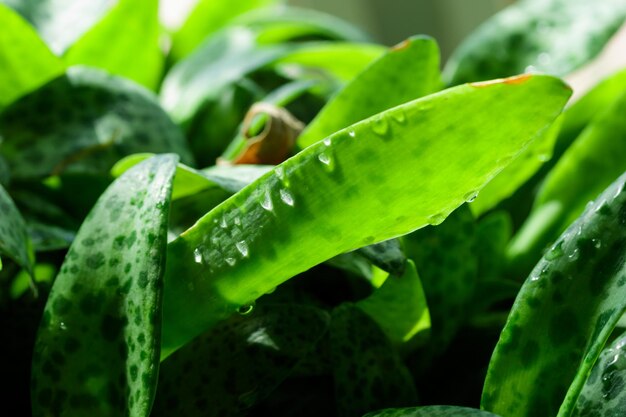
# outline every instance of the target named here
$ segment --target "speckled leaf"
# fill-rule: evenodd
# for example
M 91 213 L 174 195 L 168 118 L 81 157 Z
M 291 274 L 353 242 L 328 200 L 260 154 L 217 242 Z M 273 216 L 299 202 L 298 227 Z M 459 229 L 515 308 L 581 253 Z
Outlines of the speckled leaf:
M 626 334 L 623 334 L 602 351 L 597 361 L 594 365 L 587 381 L 581 392 L 571 416 L 576 417 L 617 417 L 626 415 L 626 393 L 624 389 L 626 384 Z
M 626 235 L 624 227 L 626 208 L 625 175 L 623 175 L 590 205 L 582 216 L 567 229 L 552 248 L 537 265 L 520 290 L 490 363 L 482 401 L 483 408 L 509 417 L 524 416 L 570 416 L 573 408 L 590 371 L 607 339 L 626 308 Z
M 60 55 L 75 41 L 92 26 L 96 23 L 116 4 L 118 0 L 91 0 L 87 1 L 81 0 L 0 0 L 2 2 L 13 8 L 34 26 L 56 55 Z
M 626 90 L 616 102 L 596 117 L 563 155 L 546 177 L 537 195 L 531 212 L 511 242 L 507 250 L 507 254 L 513 270 L 522 272 L 524 276 L 547 247 L 554 242 L 561 232 L 582 213 L 587 203 L 593 199 L 617 177 L 626 170 L 626 120 L 624 116 L 626 109 Z
M 355 304 L 376 321 L 392 343 L 398 345 L 408 342 L 419 332 L 430 328 L 430 317 L 424 291 L 413 261 L 407 260 L 404 274 L 399 276 L 390 275 L 380 288 L 376 289 L 372 295 L 363 300 Z
M 120 157 L 137 152 L 176 152 L 187 162 L 191 162 L 191 156 L 186 146 L 183 134 L 169 119 L 149 92 L 129 81 L 109 75 L 94 69 L 76 67 L 69 70 L 67 76 L 59 78 L 17 101 L 0 114 L 0 133 L 4 139 L 0 152 L 9 164 L 12 177 L 18 179 L 40 178 L 65 171 L 101 173 L 105 174 Z
M 406 263 L 407 259 L 400 242 L 398 239 L 392 239 L 375 244 L 366 246 L 357 250 L 357 253 L 367 259 L 374 265 L 383 270 L 397 276 L 402 276 L 405 271 Z
M 365 69 L 328 102 L 316 117 L 306 128 L 298 138 L 298 145 L 303 148 L 323 139 L 335 132 L 359 121 L 390 108 L 437 91 L 440 87 L 439 62 L 439 52 L 435 41 L 426 37 L 413 37 L 391 49 Z M 379 91 L 384 91 L 384 94 L 372 94 L 372 85 Z
M 257 34 L 251 30 L 239 27 L 235 27 L 221 31 L 203 42 L 193 53 L 173 67 L 164 79 L 161 91 L 161 103 L 176 122 L 183 124 L 189 122 L 200 108 L 209 101 L 217 98 L 225 87 L 242 78 L 249 73 L 275 60 L 295 47 L 286 44 L 261 46 L 257 44 Z
M 476 227 L 474 219 L 466 204 L 460 207 L 454 212 L 439 226 L 425 228 L 404 237 L 406 255 L 415 261 L 425 293 L 431 319 L 430 341 L 426 351 L 421 354 L 421 362 L 430 362 L 433 355 L 441 355 L 461 325 L 468 318 L 469 306 L 476 285 L 478 264 L 476 243 L 475 239 Z
M 373 409 L 407 406 L 417 401 L 415 388 L 410 374 L 380 327 L 358 307 L 350 304 L 344 304 L 333 311 L 330 329 L 330 351 L 332 364 L 336 403 L 338 417 L 348 417 L 359 416 Z
M 485 411 L 463 407 L 447 406 L 427 406 L 425 407 L 419 407 L 399 409 L 390 409 L 368 413 L 365 417 L 499 417 L 494 414 Z
M 502 11 L 489 20 L 465 40 L 448 61 L 443 76 L 449 84 L 457 84 L 519 74 L 528 70 L 538 71 L 560 76 L 566 75 L 591 59 L 600 52 L 607 41 L 623 23 L 626 17 L 626 3 L 622 0 L 524 0 Z
M 486 84 L 462 86 L 402 105 L 342 130 L 315 144 L 280 165 L 214 209 L 168 246 L 168 267 L 165 282 L 163 342 L 166 354 L 182 345 L 221 319 L 295 275 L 339 254 L 405 234 L 429 224 L 439 224 L 470 195 L 474 193 L 498 172 L 547 124 L 551 123 L 560 111 L 571 91 L 560 81 L 546 75 Z M 480 107 L 484 110 L 479 116 L 467 118 L 465 109 Z M 472 147 L 465 146 L 468 137 L 473 137 Z
M 512 235 L 513 226 L 511 218 L 508 212 L 502 210 L 492 212 L 481 218 L 476 227 L 476 246 L 481 249 L 477 252 L 479 265 L 478 268 L 478 275 L 480 280 L 487 280 L 499 277 L 505 262 L 505 249 Z
M 113 74 L 125 77 L 154 90 L 160 82 L 164 56 L 160 46 L 161 29 L 158 18 L 158 0 L 119 0 L 118 4 L 114 7 L 106 17 L 92 28 L 71 47 L 65 57 L 65 62 L 69 65 L 87 65 L 104 69 Z
M 328 316 L 325 312 L 311 307 L 291 305 L 269 305 L 257 308 L 245 315 L 237 315 L 220 324 L 168 358 L 161 366 L 158 391 L 153 416 L 189 416 L 217 417 L 240 416 L 246 410 L 269 395 L 290 375 L 297 364 L 312 351 L 318 341 L 327 330 Z
M 25 222 L 12 199 L 2 185 L 0 185 L 0 255 L 7 256 L 12 259 L 28 271 L 32 276 L 33 260 L 30 254 L 31 250 L 30 241 Z M 0 271 L 3 265 L 0 262 Z
M 77 416 L 107 415 L 112 416 L 148 416 L 154 396 L 159 365 L 161 299 L 170 193 L 177 158 L 171 154 L 152 158 L 136 166 L 114 182 L 101 197 L 81 227 L 51 290 L 39 329 L 33 357 L 32 401 L 34 415 Z
M 61 61 L 51 53 L 32 27 L 13 11 L 5 6 L 0 4 L 0 48 L 0 109 L 21 96 L 35 89 L 41 85 L 63 73 L 64 67 Z

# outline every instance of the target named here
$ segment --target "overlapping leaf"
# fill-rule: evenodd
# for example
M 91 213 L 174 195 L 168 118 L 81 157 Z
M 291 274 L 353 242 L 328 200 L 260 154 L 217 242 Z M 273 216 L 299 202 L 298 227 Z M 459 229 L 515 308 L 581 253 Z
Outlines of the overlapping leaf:
M 398 409 L 390 409 L 369 413 L 364 417 L 499 417 L 494 414 L 485 411 L 463 407 L 445 406 L 427 406 L 425 407 L 421 407 Z

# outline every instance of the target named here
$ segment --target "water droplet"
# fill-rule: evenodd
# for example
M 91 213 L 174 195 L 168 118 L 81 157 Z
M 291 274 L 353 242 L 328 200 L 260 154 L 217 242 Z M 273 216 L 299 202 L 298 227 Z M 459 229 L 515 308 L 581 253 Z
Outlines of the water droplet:
M 323 144 L 326 146 L 330 146 L 332 145 L 332 141 L 330 137 L 323 139 Z
M 551 155 L 548 153 L 542 153 L 538 155 L 537 158 L 540 162 L 546 162 L 550 160 L 551 159 Z
M 239 217 L 235 217 L 234 220 L 235 225 L 240 226 L 241 224 L 241 219 Z
M 270 193 L 271 192 L 267 191 L 261 203 L 261 205 L 264 209 L 268 211 L 272 211 L 273 209 L 273 204 Z
M 579 259 L 580 253 L 579 249 L 574 249 L 574 250 L 569 256 L 568 254 L 568 259 L 571 263 Z
M 201 264 L 203 263 L 203 259 L 202 254 L 200 250 L 200 248 L 196 248 L 195 250 L 194 248 L 194 258 L 195 262 Z
M 278 179 L 282 181 L 284 178 L 285 174 L 284 169 L 282 166 L 279 166 L 275 168 L 275 173 Z
M 225 229 L 226 227 L 227 229 L 227 224 L 226 219 L 225 217 L 222 217 L 220 223 L 220 227 Z
M 226 257 L 225 260 L 226 261 L 228 265 L 233 266 L 236 264 L 236 259 L 231 257 Z
M 236 243 L 236 247 L 243 257 L 248 257 L 249 253 L 249 249 L 247 243 L 244 241 L 240 241 Z
M 391 113 L 391 117 L 399 124 L 404 124 L 406 121 L 406 116 L 403 109 L 395 109 L 397 110 Z
M 293 197 L 290 192 L 286 189 L 281 189 L 279 193 L 280 193 L 280 198 L 286 205 L 294 207 L 294 201 Z
M 478 195 L 478 191 L 473 191 L 464 195 L 464 200 L 469 203 L 474 202 Z
M 59 328 L 62 330 L 67 330 L 67 326 L 65 322 L 60 322 L 59 324 Z
M 255 302 L 252 302 L 239 307 L 238 312 L 241 315 L 248 315 L 252 313 L 254 309 L 255 305 Z
M 354 130 L 350 130 L 348 133 L 349 137 L 354 138 L 355 138 L 356 135 Z
M 267 295 L 274 293 L 276 291 L 277 287 L 274 287 L 265 292 L 266 296 Z
M 592 239 L 592 241 L 593 244 L 596 249 L 600 249 L 602 245 L 602 243 L 600 239 L 595 239 L 596 238 Z
M 373 120 L 372 129 L 377 135 L 384 136 L 389 132 L 389 125 L 385 117 L 381 116 L 379 116 Z
M 562 241 L 557 243 L 546 253 L 545 258 L 545 259 L 550 261 L 553 260 L 557 259 L 563 256 L 564 253 L 562 247 L 563 243 Z
M 446 217 L 444 214 L 440 213 L 433 215 L 428 218 L 428 224 L 435 226 L 440 224 L 444 221 Z
M 330 156 L 323 152 L 318 155 L 318 157 L 319 161 L 326 165 L 328 165 L 331 163 L 331 159 Z

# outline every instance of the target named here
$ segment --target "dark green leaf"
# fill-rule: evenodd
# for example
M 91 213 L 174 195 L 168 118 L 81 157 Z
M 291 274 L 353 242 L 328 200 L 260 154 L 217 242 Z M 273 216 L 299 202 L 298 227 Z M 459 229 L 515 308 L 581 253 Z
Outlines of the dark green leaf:
M 505 249 L 512 235 L 513 226 L 510 216 L 507 212 L 502 210 L 493 212 L 482 218 L 478 223 L 476 230 L 476 246 L 481 249 L 477 252 L 479 264 L 479 280 L 485 280 L 498 278 L 505 264 Z
M 186 146 L 184 137 L 176 125 L 171 122 L 149 92 L 129 81 L 107 75 L 97 70 L 84 68 L 71 68 L 66 77 L 61 77 L 14 103 L 0 115 L 0 133 L 4 139 L 0 152 L 8 162 L 13 178 L 24 179 L 43 177 L 66 171 L 100 173 L 106 173 L 120 157 L 137 152 L 176 152 L 188 163 L 192 158 Z
M 555 119 L 571 92 L 560 80 L 546 76 L 532 76 L 495 83 L 463 86 L 402 105 L 356 124 L 317 143 L 280 165 L 214 209 L 168 246 L 168 267 L 165 284 L 164 325 L 163 342 L 166 355 L 230 314 L 293 276 L 339 254 L 404 234 L 430 224 L 438 224 L 505 166 L 543 128 Z M 483 108 L 479 116 L 466 118 L 466 108 Z M 468 137 L 473 137 L 472 147 L 465 146 Z
M 177 159 L 171 154 L 152 158 L 136 166 L 114 182 L 101 197 L 81 228 L 53 285 L 38 333 L 33 359 L 32 403 L 34 415 L 111 416 L 148 416 L 152 405 L 159 365 L 161 300 L 167 225 L 171 187 Z
M 31 256 L 31 250 L 30 243 L 25 222 L 10 196 L 4 188 L 0 184 L 0 255 L 7 256 L 24 268 L 32 275 L 33 271 L 33 260 Z M 3 265 L 0 262 L 0 271 Z
M 560 76 L 566 75 L 590 60 L 600 52 L 608 40 L 623 23 L 626 16 L 626 4 L 621 0 L 523 0 L 504 10 L 486 22 L 462 43 L 449 60 L 444 71 L 444 77 L 449 84 L 456 84 L 509 76 L 529 71 L 538 71 Z
M 294 305 L 270 305 L 253 309 L 249 314 L 232 317 L 201 336 L 163 362 L 160 373 L 158 393 L 153 416 L 185 416 L 222 417 L 242 415 L 246 410 L 269 395 L 290 375 L 297 364 L 312 351 L 315 345 L 326 331 L 329 319 L 326 313 L 311 307 Z
M 366 246 L 357 250 L 357 253 L 364 257 L 377 267 L 393 275 L 400 276 L 404 274 L 407 259 L 399 240 L 395 239 L 385 241 Z
M 461 407 L 447 406 L 427 406 L 425 407 L 421 407 L 398 409 L 390 409 L 369 413 L 364 417 L 499 417 L 494 414 L 480 410 Z
M 533 270 L 520 291 L 492 358 L 484 388 L 482 404 L 484 408 L 509 417 L 524 416 L 570 416 L 576 401 L 603 346 L 626 307 L 626 235 L 624 227 L 626 208 L 625 176 L 622 176 L 591 204 L 580 218 L 570 226 Z
M 417 402 L 416 393 L 411 376 L 382 330 L 370 317 L 354 305 L 344 304 L 333 311 L 330 330 L 331 357 L 334 381 L 337 412 L 337 417 L 346 417 L 359 416 L 368 411 L 377 408 L 406 406 Z

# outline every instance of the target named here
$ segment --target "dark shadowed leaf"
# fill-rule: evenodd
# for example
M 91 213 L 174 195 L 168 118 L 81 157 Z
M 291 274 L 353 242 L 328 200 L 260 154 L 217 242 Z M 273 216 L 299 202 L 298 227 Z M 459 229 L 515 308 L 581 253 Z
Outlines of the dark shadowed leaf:
M 419 407 L 399 409 L 390 409 L 369 413 L 364 417 L 499 417 L 494 414 L 481 410 L 462 407 L 446 406 L 427 406 L 425 407 Z

